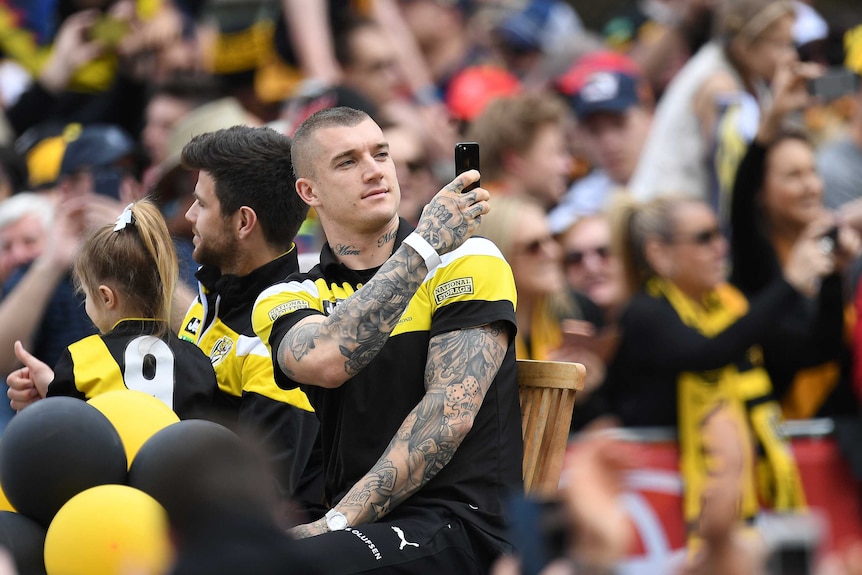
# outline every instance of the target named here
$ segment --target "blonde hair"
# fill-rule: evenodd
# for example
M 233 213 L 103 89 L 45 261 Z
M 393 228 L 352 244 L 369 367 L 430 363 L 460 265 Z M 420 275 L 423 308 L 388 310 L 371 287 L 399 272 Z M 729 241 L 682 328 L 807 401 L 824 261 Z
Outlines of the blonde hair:
M 723 0 L 719 11 L 718 26 L 720 36 L 728 43 L 733 39 L 739 37 L 749 41 L 754 40 L 774 23 L 782 17 L 789 14 L 795 14 L 795 8 L 792 1 L 786 0 Z
M 476 234 L 486 238 L 491 241 L 499 248 L 506 260 L 511 262 L 514 252 L 514 244 L 512 230 L 520 225 L 519 218 L 531 206 L 545 215 L 544 206 L 536 199 L 530 196 L 520 195 L 494 197 L 489 203 L 491 207 L 490 213 L 482 216 L 481 222 Z M 579 307 L 569 291 L 548 295 L 549 308 L 561 317 L 573 317 L 581 315 Z
M 626 290 L 629 296 L 641 289 L 656 272 L 646 256 L 645 249 L 646 240 L 656 238 L 666 242 L 671 240 L 677 228 L 676 213 L 680 206 L 686 203 L 702 203 L 691 197 L 679 195 L 663 195 L 644 203 L 639 203 L 628 195 L 620 193 L 614 200 L 609 214 L 612 234 L 612 250 L 620 258 Z
M 142 200 L 130 205 L 131 219 L 122 229 L 115 230 L 115 224 L 109 224 L 95 229 L 84 242 L 75 261 L 74 273 L 80 287 L 90 291 L 102 283 L 112 283 L 138 308 L 144 317 L 164 321 L 163 334 L 167 327 L 171 306 L 171 300 L 178 276 L 178 264 L 176 252 L 164 219 L 156 206 L 148 200 Z

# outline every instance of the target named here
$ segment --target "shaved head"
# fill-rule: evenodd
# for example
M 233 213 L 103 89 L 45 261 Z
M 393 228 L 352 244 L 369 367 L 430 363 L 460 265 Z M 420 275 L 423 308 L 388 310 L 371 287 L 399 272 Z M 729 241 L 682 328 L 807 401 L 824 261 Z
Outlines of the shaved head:
M 296 178 L 314 178 L 313 159 L 319 155 L 319 148 L 315 135 L 320 129 L 336 127 L 353 127 L 371 118 L 368 114 L 362 111 L 347 107 L 337 107 L 321 110 L 312 115 L 300 124 L 294 134 L 291 149 L 291 158 Z

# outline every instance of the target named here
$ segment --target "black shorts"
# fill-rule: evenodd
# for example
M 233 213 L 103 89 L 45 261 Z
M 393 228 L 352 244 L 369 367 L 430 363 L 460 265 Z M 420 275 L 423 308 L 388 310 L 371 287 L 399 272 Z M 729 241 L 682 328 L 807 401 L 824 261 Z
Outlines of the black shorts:
M 461 520 L 450 514 L 434 510 L 413 508 L 409 510 L 397 510 L 379 522 L 366 524 L 297 541 L 293 547 L 305 557 L 311 558 L 320 571 L 328 575 L 366 573 L 395 573 L 408 575 L 481 574 L 487 573 L 488 568 L 480 558 L 483 554 L 474 550 L 467 530 Z

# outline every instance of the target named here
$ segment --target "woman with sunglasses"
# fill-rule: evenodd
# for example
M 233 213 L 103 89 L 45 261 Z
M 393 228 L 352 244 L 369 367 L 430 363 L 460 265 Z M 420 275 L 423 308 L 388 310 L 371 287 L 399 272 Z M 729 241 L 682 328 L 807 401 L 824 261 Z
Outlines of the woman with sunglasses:
M 595 324 L 601 322 L 601 311 L 586 297 L 569 291 L 563 271 L 561 247 L 552 236 L 545 212 L 538 200 L 527 196 L 512 195 L 494 198 L 491 202 L 492 210 L 483 217 L 478 233 L 494 242 L 502 252 L 512 268 L 518 295 L 516 315 L 518 327 L 516 342 L 517 357 L 523 359 L 574 361 L 585 363 L 589 379 L 600 382 L 604 367 L 592 365 L 584 350 L 576 343 L 590 338 L 595 331 Z M 569 322 L 570 329 L 564 329 L 564 322 Z
M 672 427 L 678 430 L 684 485 L 684 515 L 693 535 L 708 474 L 700 426 L 715 409 L 728 408 L 741 435 L 763 448 L 764 457 L 757 469 L 766 472 L 761 479 L 770 485 L 773 506 L 786 510 L 805 506 L 796 466 L 784 439 L 776 433 L 775 423 L 780 414 L 777 404 L 771 400 L 771 384 L 761 361 L 760 344 L 770 337 L 774 318 L 786 312 L 814 290 L 820 278 L 831 272 L 835 262 L 818 248 L 819 227 L 806 230 L 788 253 L 788 266 L 756 297 L 748 301 L 740 292 L 725 282 L 728 246 L 712 208 L 699 200 L 663 196 L 643 205 L 623 197 L 612 213 L 614 245 L 622 263 L 626 287 L 631 297 L 620 318 L 620 342 L 602 389 L 608 408 L 625 426 Z M 752 518 L 759 508 L 752 473 L 740 473 L 740 518 Z M 751 471 L 755 463 L 748 458 L 745 469 Z
M 845 298 L 843 274 L 859 250 L 858 235 L 828 212 L 823 202 L 823 182 L 817 171 L 814 148 L 802 132 L 785 130 L 782 125 L 788 113 L 801 109 L 810 101 L 805 82 L 817 71 L 799 64 L 779 67 L 773 87 L 774 99 L 771 108 L 765 113 L 754 141 L 749 147 L 736 175 L 731 212 L 732 240 L 732 283 L 747 295 L 758 293 L 786 268 L 791 248 L 813 222 L 823 219 L 828 223 L 819 247 L 834 263 L 834 272 L 824 279 L 815 294 L 775 320 L 779 324 L 774 341 L 765 349 L 766 365 L 785 416 L 790 419 L 850 415 L 860 411 L 850 383 L 850 351 L 845 339 L 845 309 L 849 298 Z

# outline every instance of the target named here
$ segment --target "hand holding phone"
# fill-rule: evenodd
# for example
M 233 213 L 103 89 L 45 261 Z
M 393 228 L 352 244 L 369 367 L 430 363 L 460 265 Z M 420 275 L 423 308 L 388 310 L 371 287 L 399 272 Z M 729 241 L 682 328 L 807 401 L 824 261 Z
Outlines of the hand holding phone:
M 842 67 L 830 68 L 825 74 L 808 80 L 807 84 L 809 93 L 823 102 L 829 102 L 840 98 L 846 95 L 850 95 L 858 93 L 860 88 L 860 76 L 854 72 Z
M 469 170 L 475 170 L 479 171 L 479 144 L 475 142 L 460 142 L 455 145 L 455 159 L 456 177 Z M 468 192 L 476 188 L 480 187 L 480 181 L 478 180 L 463 189 L 462 193 Z

